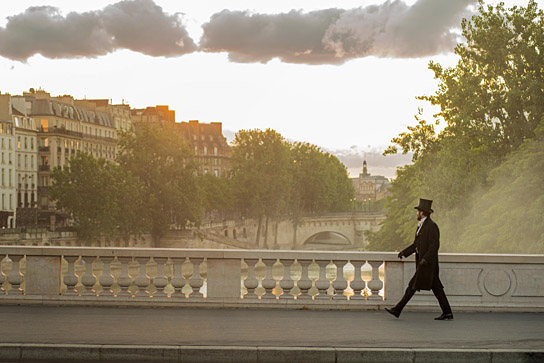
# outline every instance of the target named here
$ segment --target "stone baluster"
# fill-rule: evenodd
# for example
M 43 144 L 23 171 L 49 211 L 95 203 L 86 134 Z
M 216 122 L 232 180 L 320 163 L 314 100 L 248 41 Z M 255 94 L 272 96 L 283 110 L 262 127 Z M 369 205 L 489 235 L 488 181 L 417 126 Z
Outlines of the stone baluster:
M 185 298 L 186 296 L 182 290 L 186 284 L 186 280 L 183 276 L 182 271 L 182 267 L 186 259 L 184 258 L 172 258 L 173 264 L 173 276 L 171 280 L 171 283 L 174 289 L 174 291 L 171 297 L 176 298 Z
M 150 282 L 150 279 L 146 272 L 146 265 L 149 260 L 149 257 L 135 257 L 135 259 L 139 264 L 139 272 L 134 280 L 134 284 L 138 287 L 138 292 L 137 290 L 134 297 L 149 297 L 149 293 L 146 290 Z
M 199 291 L 203 285 L 203 280 L 201 276 L 199 271 L 200 265 L 204 260 L 203 258 L 190 258 L 190 260 L 193 265 L 193 274 L 189 280 L 189 284 L 193 291 L 189 296 L 189 298 L 203 298 L 203 294 Z
M 75 288 L 79 280 L 78 276 L 75 273 L 75 263 L 79 257 L 77 256 L 64 256 L 64 258 L 68 264 L 67 273 L 63 279 L 64 283 L 67 287 L 66 292 L 65 290 L 64 295 L 78 295 L 78 294 Z
M 262 282 L 262 285 L 265 290 L 265 294 L 260 298 L 265 299 L 276 299 L 276 297 L 273 293 L 273 289 L 275 288 L 277 283 L 273 276 L 273 266 L 277 259 L 262 259 L 262 260 L 266 267 L 266 273 L 265 277 Z
M 365 281 L 362 279 L 361 272 L 362 265 L 366 262 L 364 261 L 350 261 L 354 268 L 354 279 L 350 282 L 350 286 L 353 290 L 354 295 L 350 297 L 350 300 L 363 300 L 366 298 L 361 294 L 365 287 Z
M 168 259 L 167 257 L 154 257 L 154 260 L 157 264 L 157 276 L 153 277 L 152 281 L 154 286 L 156 287 L 156 291 L 152 294 L 154 298 L 166 298 L 167 294 L 164 290 L 168 283 L 168 280 L 164 273 L 165 265 Z
M 283 292 L 281 296 L 280 295 L 280 299 L 293 299 L 294 297 L 290 292 L 292 291 L 291 290 L 294 286 L 294 282 L 291 277 L 290 272 L 291 266 L 293 265 L 294 261 L 295 260 L 281 260 L 282 265 L 283 263 L 284 269 L 284 274 L 282 279 L 280 282 L 280 287 L 282 288 Z
M 347 296 L 344 294 L 344 290 L 348 287 L 348 283 L 344 277 L 343 271 L 346 261 L 340 260 L 335 260 L 332 262 L 336 265 L 337 271 L 335 280 L 333 282 L 333 287 L 335 291 L 333 298 L 335 300 L 347 300 Z
M 128 272 L 130 262 L 132 261 L 132 257 L 124 256 L 118 256 L 117 259 L 121 265 L 121 271 L 119 276 L 117 279 L 117 283 L 120 287 L 120 291 L 117 294 L 118 297 L 131 297 L 132 295 L 128 289 L 132 283 L 132 279 Z
M 20 286 L 23 281 L 23 276 L 20 271 L 20 262 L 24 255 L 10 255 L 8 256 L 12 261 L 12 269 L 7 278 L 8 281 L 11 285 L 11 289 L 7 294 L 14 295 L 23 295 L 23 291 Z
M 255 266 L 257 262 L 258 264 L 259 259 L 243 259 L 248 266 L 248 276 L 244 281 L 244 285 L 247 289 L 247 293 L 244 297 L 244 299 L 258 299 L 258 295 L 254 292 L 258 285 L 259 282 L 255 275 Z
M 97 258 L 94 256 L 82 256 L 81 258 L 85 265 L 85 271 L 81 279 L 81 282 L 84 286 L 84 290 L 82 293 L 83 296 L 96 296 L 96 292 L 94 286 L 97 280 L 93 272 L 93 263 Z
M 114 283 L 114 278 L 111 273 L 111 263 L 114 259 L 114 256 L 101 256 L 100 259 L 103 263 L 103 272 L 99 279 L 99 282 L 103 289 L 98 296 L 112 296 L 114 295 L 111 288 Z
M 326 300 L 331 298 L 327 295 L 327 291 L 330 286 L 330 282 L 326 276 L 326 267 L 330 262 L 330 260 L 316 260 L 315 262 L 317 263 L 320 269 L 319 278 L 316 280 L 315 285 L 318 290 L 318 295 L 315 296 L 315 299 L 320 300 Z
M 372 295 L 368 298 L 374 300 L 378 300 L 376 299 L 382 300 L 382 296 L 379 296 L 379 292 L 383 286 L 383 282 L 380 280 L 379 275 L 379 268 L 382 264 L 384 262 L 380 261 L 368 261 L 368 262 L 372 268 L 372 277 L 371 281 L 368 282 L 368 287 L 370 290 Z
M 313 260 L 297 260 L 299 264 L 300 264 L 302 268 L 301 277 L 299 281 L 297 282 L 297 286 L 300 290 L 300 295 L 296 298 L 301 300 L 303 299 L 307 300 L 313 297 L 308 293 L 312 286 L 312 281 L 308 275 L 308 268 L 312 261 Z

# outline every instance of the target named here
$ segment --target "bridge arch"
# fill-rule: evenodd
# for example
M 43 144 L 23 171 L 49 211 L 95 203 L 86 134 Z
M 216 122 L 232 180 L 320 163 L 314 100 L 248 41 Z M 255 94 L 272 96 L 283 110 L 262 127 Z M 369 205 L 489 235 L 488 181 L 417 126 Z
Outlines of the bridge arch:
M 328 247 L 336 247 L 340 248 L 349 246 L 353 245 L 352 241 L 346 236 L 344 234 L 337 231 L 324 230 L 313 234 L 304 240 L 303 245 L 306 248 L 311 248 L 327 246 Z

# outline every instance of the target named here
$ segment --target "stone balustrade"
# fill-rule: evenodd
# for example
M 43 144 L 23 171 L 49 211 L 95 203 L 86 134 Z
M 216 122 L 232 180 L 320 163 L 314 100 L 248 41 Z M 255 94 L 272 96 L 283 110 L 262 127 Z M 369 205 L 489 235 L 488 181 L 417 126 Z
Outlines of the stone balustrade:
M 415 269 L 413 259 L 399 261 L 395 253 L 255 250 L 221 250 L 59 247 L 30 247 L 0 246 L 1 271 L 0 276 L 0 304 L 68 304 L 158 306 L 192 305 L 197 306 L 321 308 L 326 309 L 363 309 L 394 305 L 402 295 Z M 440 254 L 440 274 L 453 309 L 479 310 L 544 311 L 544 255 Z M 421 292 L 412 299 L 408 308 L 439 308 L 431 292 Z

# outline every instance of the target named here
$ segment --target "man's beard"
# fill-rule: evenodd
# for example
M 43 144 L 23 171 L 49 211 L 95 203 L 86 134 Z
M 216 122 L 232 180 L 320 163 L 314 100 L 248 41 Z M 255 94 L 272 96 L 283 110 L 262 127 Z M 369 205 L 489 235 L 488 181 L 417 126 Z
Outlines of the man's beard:
M 422 217 L 419 213 L 416 218 L 417 218 L 418 221 L 421 221 Z

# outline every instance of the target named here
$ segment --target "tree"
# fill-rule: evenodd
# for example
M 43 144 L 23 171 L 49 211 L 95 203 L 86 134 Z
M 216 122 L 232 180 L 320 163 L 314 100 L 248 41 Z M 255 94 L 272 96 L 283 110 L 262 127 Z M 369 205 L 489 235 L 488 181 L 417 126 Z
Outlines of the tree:
M 244 214 L 257 217 L 259 222 L 256 240 L 258 246 L 262 232 L 261 228 L 263 218 L 266 218 L 265 225 L 265 235 L 264 246 L 267 247 L 268 229 L 269 219 L 278 217 L 285 208 L 289 194 L 290 175 L 289 170 L 290 156 L 289 145 L 281 135 L 272 129 L 263 131 L 256 129 L 252 130 L 241 130 L 236 134 L 232 149 L 232 162 L 233 184 L 237 187 L 234 192 L 238 207 Z
M 288 212 L 294 227 L 292 246 L 296 248 L 298 243 L 296 239 L 297 229 L 301 222 L 301 217 L 308 214 L 327 212 L 337 212 L 349 210 L 354 193 L 354 189 L 349 177 L 345 166 L 334 156 L 323 151 L 317 146 L 307 143 L 294 142 L 291 146 L 291 178 L 290 195 L 288 207 Z
M 188 147 L 179 133 L 169 126 L 156 126 L 143 123 L 138 128 L 135 134 L 126 133 L 121 135 L 119 142 L 120 152 L 118 156 L 118 162 L 121 167 L 130 171 L 138 181 L 143 191 L 143 203 L 146 207 L 146 221 L 149 225 L 152 237 L 155 245 L 172 223 L 186 228 L 189 222 L 198 224 L 200 220 L 202 203 L 197 182 L 197 165 L 193 159 Z
M 535 1 L 530 1 L 526 7 L 514 7 L 508 10 L 501 4 L 495 7 L 485 5 L 480 1 L 479 14 L 462 22 L 462 33 L 467 42 L 456 45 L 455 52 L 459 57 L 456 67 L 446 68 L 433 62 L 428 65 L 440 82 L 435 95 L 419 97 L 441 107 L 435 121 L 431 124 L 417 117 L 418 125 L 393 140 L 404 152 L 414 151 L 414 164 L 399 170 L 391 189 L 392 196 L 387 203 L 389 212 L 380 232 L 371 235 L 369 247 L 373 249 L 399 249 L 403 244 L 410 243 L 413 237 L 413 223 L 405 223 L 406 217 L 397 213 L 408 213 L 410 206 L 417 205 L 417 198 L 422 196 L 435 200 L 436 219 L 440 223 L 444 250 L 455 251 L 459 248 L 459 225 L 470 223 L 469 212 L 477 193 L 484 193 L 494 181 L 487 176 L 526 141 L 536 137 L 536 130 L 544 115 L 544 13 L 539 10 Z M 440 134 L 435 135 L 433 124 L 445 121 L 446 126 Z M 393 153 L 398 150 L 393 146 L 384 153 Z
M 50 189 L 50 198 L 55 201 L 57 208 L 72 216 L 79 239 L 92 243 L 103 236 L 110 237 L 115 237 L 118 233 L 116 216 L 120 213 L 115 199 L 116 195 L 114 171 L 114 166 L 103 159 L 96 159 L 86 153 L 78 153 L 75 157 L 71 158 L 68 166 L 63 169 L 55 168 L 51 174 L 52 182 Z

